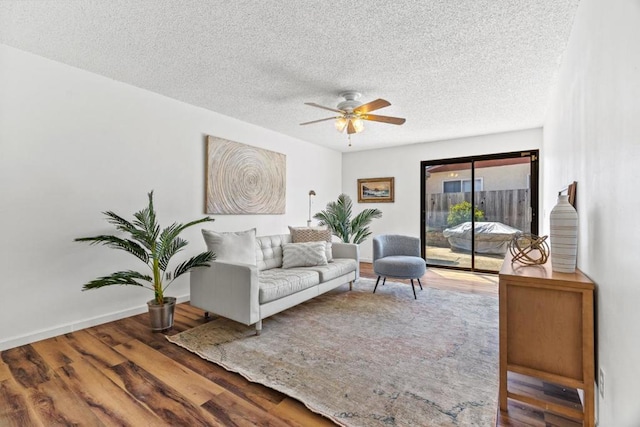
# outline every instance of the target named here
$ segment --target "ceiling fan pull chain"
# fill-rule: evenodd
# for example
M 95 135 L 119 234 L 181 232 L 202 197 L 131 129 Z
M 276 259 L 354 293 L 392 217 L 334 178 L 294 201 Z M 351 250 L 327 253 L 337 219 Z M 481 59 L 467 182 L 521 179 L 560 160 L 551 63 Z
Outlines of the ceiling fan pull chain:
M 351 145 L 351 134 L 348 134 L 348 137 L 349 145 L 347 146 L 351 147 L 352 143 Z

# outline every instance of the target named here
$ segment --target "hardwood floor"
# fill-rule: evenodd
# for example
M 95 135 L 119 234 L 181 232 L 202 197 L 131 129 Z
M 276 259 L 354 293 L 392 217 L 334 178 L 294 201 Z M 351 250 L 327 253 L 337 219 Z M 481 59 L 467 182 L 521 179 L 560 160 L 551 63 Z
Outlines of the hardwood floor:
M 300 403 L 278 392 L 250 382 L 167 341 L 162 333 L 153 333 L 149 330 L 147 313 L 4 351 L 0 361 L 0 426 L 43 426 L 62 425 L 105 426 L 117 425 L 128 426 L 332 426 L 332 422 L 310 411 Z M 497 293 L 497 276 L 481 275 L 431 268 L 422 279 L 422 285 L 473 293 Z M 582 424 L 511 401 L 508 414 L 499 414 L 497 426 L 547 426 L 574 427 Z M 535 395 L 543 394 L 567 405 L 579 405 L 577 393 L 523 377 L 510 377 L 510 386 Z M 177 306 L 174 329 L 167 333 L 174 334 L 204 323 L 202 312 L 186 303 Z M 375 278 L 370 264 L 361 263 L 361 276 Z

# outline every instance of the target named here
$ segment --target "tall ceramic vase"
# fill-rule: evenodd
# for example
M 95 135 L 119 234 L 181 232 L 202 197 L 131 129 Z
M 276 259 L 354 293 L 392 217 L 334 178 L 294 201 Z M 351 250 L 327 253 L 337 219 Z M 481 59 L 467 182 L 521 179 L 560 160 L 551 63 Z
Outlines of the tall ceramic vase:
M 573 273 L 576 267 L 577 253 L 578 221 L 578 216 L 576 211 L 573 206 L 569 203 L 567 195 L 559 195 L 557 204 L 552 210 L 550 214 L 550 237 L 552 270 L 556 272 L 567 273 Z

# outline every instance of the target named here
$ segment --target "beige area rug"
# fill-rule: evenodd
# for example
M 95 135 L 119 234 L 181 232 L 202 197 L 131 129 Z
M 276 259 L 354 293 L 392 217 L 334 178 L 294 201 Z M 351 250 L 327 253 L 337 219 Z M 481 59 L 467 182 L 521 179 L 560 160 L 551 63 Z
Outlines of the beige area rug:
M 262 336 L 255 336 L 254 328 L 221 318 L 173 336 L 167 336 L 168 340 L 252 381 L 277 390 L 301 401 L 310 409 L 344 426 L 495 426 L 498 391 L 498 297 L 425 288 L 415 301 L 409 285 L 388 282 L 372 294 L 375 281 L 360 278 L 351 292 L 344 286 L 264 320 Z

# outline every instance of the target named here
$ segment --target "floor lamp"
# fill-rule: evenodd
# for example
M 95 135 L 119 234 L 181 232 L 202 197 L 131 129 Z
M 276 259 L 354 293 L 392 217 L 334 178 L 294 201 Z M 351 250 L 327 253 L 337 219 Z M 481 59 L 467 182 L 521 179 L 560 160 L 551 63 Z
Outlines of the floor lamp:
M 308 213 L 309 213 L 308 217 L 307 226 L 310 227 L 311 225 L 311 210 L 312 200 L 312 196 L 315 196 L 316 194 L 314 190 L 310 190 L 308 194 L 309 196 L 309 209 Z

